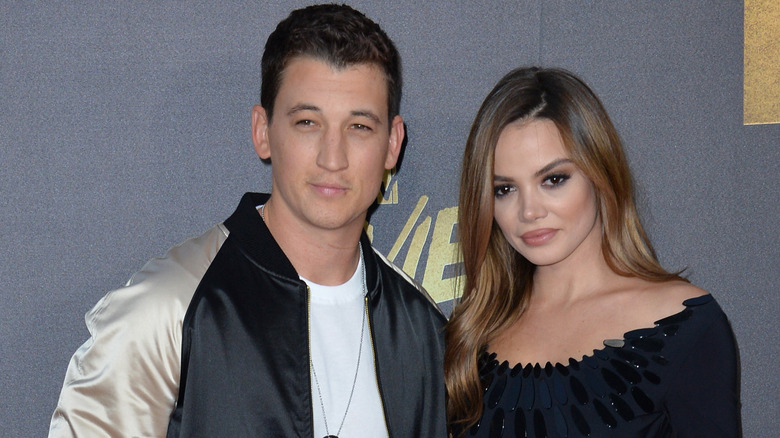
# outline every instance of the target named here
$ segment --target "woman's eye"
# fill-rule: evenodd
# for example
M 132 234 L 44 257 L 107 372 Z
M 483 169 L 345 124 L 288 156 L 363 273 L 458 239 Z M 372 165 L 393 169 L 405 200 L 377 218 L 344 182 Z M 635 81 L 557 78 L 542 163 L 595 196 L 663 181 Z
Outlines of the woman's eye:
M 554 175 L 549 175 L 544 179 L 543 184 L 547 186 L 559 186 L 566 182 L 571 176 L 564 174 L 552 174 Z
M 495 197 L 501 197 L 506 195 L 512 191 L 512 187 L 508 185 L 499 185 L 494 187 L 494 193 Z

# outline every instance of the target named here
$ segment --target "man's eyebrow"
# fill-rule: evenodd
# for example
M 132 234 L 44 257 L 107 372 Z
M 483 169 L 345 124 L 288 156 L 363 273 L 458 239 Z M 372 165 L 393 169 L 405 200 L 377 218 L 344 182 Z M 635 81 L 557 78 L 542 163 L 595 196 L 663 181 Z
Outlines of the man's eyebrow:
M 293 106 L 287 113 L 288 116 L 292 115 L 298 112 L 306 111 L 310 111 L 319 113 L 323 111 L 318 106 L 311 104 L 307 104 L 304 103 Z M 373 121 L 378 124 L 382 124 L 381 118 L 371 111 L 369 110 L 354 110 L 350 112 L 351 116 L 356 117 L 365 117 Z
M 287 113 L 288 116 L 297 113 L 297 112 L 306 111 L 321 112 L 321 109 L 315 105 L 309 104 L 300 104 L 293 106 Z
M 381 125 L 381 120 L 377 115 L 372 112 L 368 110 L 355 110 L 350 112 L 352 116 L 361 117 L 365 117 L 370 119 L 376 123 Z
M 551 162 L 536 172 L 535 173 L 535 177 L 540 177 L 551 170 L 560 165 L 568 163 L 572 163 L 572 160 L 566 158 L 562 158 Z

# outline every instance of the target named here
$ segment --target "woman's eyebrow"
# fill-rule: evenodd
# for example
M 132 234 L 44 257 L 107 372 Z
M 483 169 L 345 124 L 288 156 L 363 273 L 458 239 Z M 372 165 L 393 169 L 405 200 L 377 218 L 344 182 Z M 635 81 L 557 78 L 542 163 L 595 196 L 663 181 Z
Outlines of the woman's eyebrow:
M 562 158 L 554 161 L 548 164 L 536 172 L 535 175 L 536 177 L 540 177 L 551 170 L 562 164 L 573 162 L 567 158 Z

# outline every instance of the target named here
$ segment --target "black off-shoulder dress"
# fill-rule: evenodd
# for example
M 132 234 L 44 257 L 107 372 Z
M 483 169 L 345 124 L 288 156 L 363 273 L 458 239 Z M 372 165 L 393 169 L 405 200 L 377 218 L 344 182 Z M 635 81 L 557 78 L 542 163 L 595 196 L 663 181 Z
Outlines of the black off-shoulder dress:
M 484 389 L 484 413 L 479 423 L 465 432 L 466 437 L 710 437 L 727 438 L 740 436 L 739 366 L 735 340 L 727 318 L 711 294 L 684 301 L 686 308 L 681 312 L 656 322 L 654 327 L 627 332 L 621 340 L 605 340 L 605 347 L 579 360 L 570 359 L 569 364 L 519 365 L 512 367 L 505 361 L 499 364 L 495 354 L 484 353 L 480 361 L 480 374 Z

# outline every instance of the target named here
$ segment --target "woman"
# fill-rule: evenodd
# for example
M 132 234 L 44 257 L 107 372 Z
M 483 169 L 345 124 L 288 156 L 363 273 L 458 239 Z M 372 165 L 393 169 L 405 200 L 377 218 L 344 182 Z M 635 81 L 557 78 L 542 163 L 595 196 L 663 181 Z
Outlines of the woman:
M 448 392 L 448 412 L 453 436 L 730 437 L 740 434 L 738 372 L 736 346 L 727 318 L 710 295 L 660 266 L 637 215 L 630 172 L 616 131 L 598 98 L 582 81 L 570 73 L 555 69 L 525 68 L 512 71 L 499 82 L 481 106 L 471 130 L 464 155 L 459 210 L 459 229 L 466 277 L 464 293 L 448 325 L 445 373 Z

